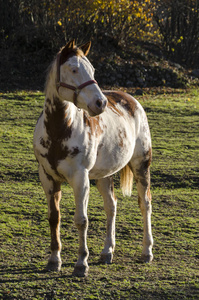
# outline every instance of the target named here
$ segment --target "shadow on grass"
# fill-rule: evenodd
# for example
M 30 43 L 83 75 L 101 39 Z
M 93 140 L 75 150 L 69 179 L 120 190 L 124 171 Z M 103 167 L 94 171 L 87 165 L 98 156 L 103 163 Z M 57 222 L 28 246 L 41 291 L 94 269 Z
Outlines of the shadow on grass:
M 25 281 L 48 280 L 50 276 L 50 279 L 64 278 L 72 278 L 72 274 L 67 274 L 67 275 L 62 271 L 58 272 L 54 272 L 48 271 L 45 267 L 41 268 L 39 268 L 34 265 L 32 265 L 25 267 L 20 268 L 15 265 L 12 265 L 7 268 L 5 267 L 0 268 L 0 284 L 7 283 L 11 283 Z M 75 263 L 67 263 L 69 264 L 64 264 L 63 263 L 62 268 L 66 268 L 73 267 Z M 11 279 L 10 275 L 14 276 L 23 275 L 27 275 L 27 277 L 25 278 L 15 278 Z M 30 274 L 35 274 L 35 278 L 30 277 L 28 277 L 32 275 Z M 43 277 L 38 275 L 46 275 L 48 274 L 49 276 L 45 276 Z M 7 278 L 3 279 L 3 276 L 7 277 L 8 276 L 10 278 Z
M 17 171 L 8 171 L 1 175 L 0 173 L 0 179 L 2 182 L 7 181 L 11 181 L 30 182 L 39 182 L 39 177 L 38 172 L 34 172 L 30 170 L 26 170 L 28 171 L 21 171 L 23 172 Z
M 194 111 L 190 109 L 187 109 L 187 108 L 183 110 L 182 109 L 176 110 L 174 106 L 174 108 L 169 108 L 169 110 L 166 106 L 166 108 L 153 108 L 145 106 L 144 108 L 146 113 L 149 114 L 151 113 L 152 115 L 155 111 L 155 113 L 160 116 L 165 116 L 167 115 L 175 117 L 180 116 L 192 117 L 193 116 L 199 116 L 199 112 L 198 111 Z
M 6 284 L 7 288 L 4 287 L 3 293 L 1 295 L 3 300 L 13 299 L 21 299 L 19 293 L 17 298 L 13 294 L 13 288 L 16 293 L 18 287 L 18 283 L 24 282 L 26 285 L 29 282 L 34 285 L 28 285 L 28 288 L 35 291 L 35 283 L 39 282 L 48 282 L 49 279 L 57 282 L 58 279 L 66 279 L 66 284 L 70 284 L 71 288 L 69 288 L 70 292 L 74 296 L 77 291 L 77 297 L 86 290 L 83 290 L 92 283 L 89 278 L 94 282 L 90 274 L 88 277 L 88 281 L 84 278 L 78 278 L 71 275 L 73 274 L 65 274 L 62 272 L 49 272 L 42 268 L 40 268 L 30 264 L 30 266 L 20 268 L 16 265 L 12 265 L 7 268 L 2 266 L 0 269 L 0 284 Z M 98 288 L 95 287 L 98 294 L 103 297 L 101 299 L 125 299 L 162 299 L 197 299 L 198 291 L 196 285 L 187 283 L 185 284 L 176 283 L 172 288 L 164 286 L 157 285 L 150 291 L 139 285 L 139 280 L 137 281 L 135 277 L 130 283 L 128 287 L 126 286 L 122 287 L 119 284 L 117 288 L 111 283 L 109 277 L 102 273 L 99 277 L 94 279 L 98 281 Z M 41 299 L 46 299 L 50 300 L 57 299 L 57 296 L 64 297 L 60 299 L 65 299 L 66 289 L 60 290 L 56 284 L 52 282 L 52 286 L 47 289 L 37 292 L 37 296 L 44 297 Z M 69 263 L 67 264 L 63 264 L 63 268 L 73 267 L 75 263 Z M 109 294 L 104 298 L 106 294 L 103 287 L 109 287 Z M 2 275 L 8 276 L 10 277 L 2 280 Z M 101 263 L 92 263 L 89 265 L 98 265 Z M 8 284 L 16 284 L 15 287 L 11 285 Z M 75 290 L 77 286 L 79 290 Z M 89 297 L 85 299 L 93 299 Z M 74 287 L 73 284 L 77 284 Z
M 198 174 L 190 174 L 179 176 L 181 175 L 173 175 L 159 171 L 153 171 L 151 177 L 151 181 L 152 185 L 154 188 L 161 187 L 173 189 L 186 188 L 198 189 L 199 183 L 199 176 L 196 175 Z

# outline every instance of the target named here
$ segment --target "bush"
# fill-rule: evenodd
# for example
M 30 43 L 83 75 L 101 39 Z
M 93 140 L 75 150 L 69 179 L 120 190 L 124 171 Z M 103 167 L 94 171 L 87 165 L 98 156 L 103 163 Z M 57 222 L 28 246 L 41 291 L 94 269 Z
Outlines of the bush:
M 77 1 L 71 0 L 66 1 L 58 0 L 54 1 L 50 0 L 26 0 L 6 1 L 0 0 L 1 2 L 1 40 L 10 45 L 28 46 L 30 49 L 33 43 L 36 48 L 49 44 L 51 48 L 56 48 L 69 39 L 74 38 L 80 43 L 92 38 L 96 38 L 100 37 L 112 39 L 118 44 L 128 43 L 134 38 L 143 39 L 151 35 L 152 17 L 151 12 L 152 0 L 131 1 L 127 0 L 115 1 L 79 0 L 77 6 Z
M 14 0 L 0 0 L 0 48 L 20 49 L 20 53 L 37 51 L 38 52 L 42 49 L 44 54 L 54 53 L 68 40 L 75 38 L 77 43 L 83 43 L 90 39 L 95 40 L 97 45 L 103 43 L 103 47 L 108 47 L 112 43 L 116 46 L 121 46 L 132 45 L 133 41 L 137 40 L 139 42 L 161 43 L 165 53 L 168 57 L 174 61 L 187 66 L 192 66 L 198 64 L 199 58 L 199 1 L 193 0 L 142 0 L 138 1 L 122 0 L 109 1 L 105 0 L 79 0 L 77 6 L 77 1 L 73 0 Z
M 188 66 L 192 66 L 198 64 L 199 54 L 199 1 L 193 0 L 165 0 L 160 2 L 158 8 L 155 13 L 154 17 L 158 25 L 161 34 L 163 38 L 163 45 L 168 57 L 177 62 L 184 65 Z

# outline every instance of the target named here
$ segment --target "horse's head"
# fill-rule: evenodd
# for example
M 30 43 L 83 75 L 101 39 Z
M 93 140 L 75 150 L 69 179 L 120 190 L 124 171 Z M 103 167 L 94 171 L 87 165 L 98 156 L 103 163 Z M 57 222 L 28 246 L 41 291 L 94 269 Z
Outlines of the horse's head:
M 97 83 L 94 78 L 94 69 L 92 65 L 86 57 L 90 49 L 91 41 L 77 48 L 74 41 L 69 42 L 65 45 L 57 55 L 57 91 L 60 97 L 65 100 L 72 102 L 78 107 L 87 110 L 91 116 L 95 116 L 103 112 L 107 104 L 107 99 L 100 89 Z

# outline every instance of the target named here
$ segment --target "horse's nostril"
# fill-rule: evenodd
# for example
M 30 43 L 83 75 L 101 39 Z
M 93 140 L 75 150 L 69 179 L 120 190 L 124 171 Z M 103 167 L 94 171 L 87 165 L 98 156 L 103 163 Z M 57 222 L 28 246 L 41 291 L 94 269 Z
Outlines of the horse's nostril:
M 100 108 L 102 107 L 102 102 L 99 98 L 96 102 L 97 107 Z

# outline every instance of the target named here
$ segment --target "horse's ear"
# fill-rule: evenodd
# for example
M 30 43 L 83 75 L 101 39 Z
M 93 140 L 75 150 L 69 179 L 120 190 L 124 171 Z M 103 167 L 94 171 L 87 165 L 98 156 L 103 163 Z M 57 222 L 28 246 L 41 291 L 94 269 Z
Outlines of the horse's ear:
M 61 53 L 63 57 L 65 57 L 74 49 L 75 45 L 75 40 L 73 40 L 69 41 L 61 50 Z
M 74 39 L 70 41 L 66 44 L 65 48 L 69 49 L 73 49 L 75 46 L 75 40 Z
M 83 52 L 85 56 L 87 56 L 90 50 L 91 45 L 91 41 L 90 41 L 85 44 L 80 46 L 80 48 Z

